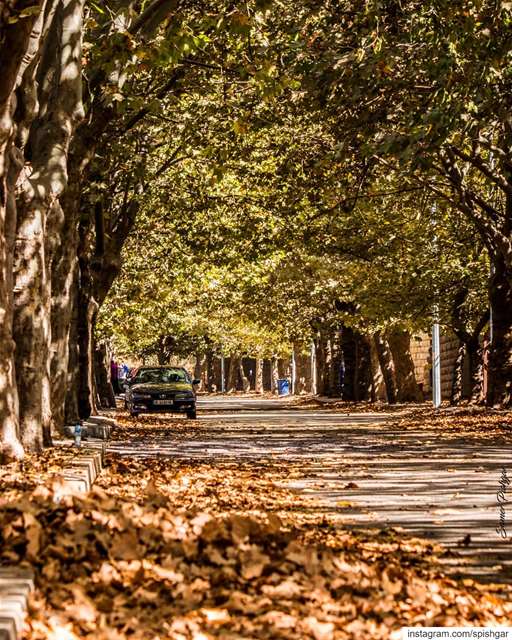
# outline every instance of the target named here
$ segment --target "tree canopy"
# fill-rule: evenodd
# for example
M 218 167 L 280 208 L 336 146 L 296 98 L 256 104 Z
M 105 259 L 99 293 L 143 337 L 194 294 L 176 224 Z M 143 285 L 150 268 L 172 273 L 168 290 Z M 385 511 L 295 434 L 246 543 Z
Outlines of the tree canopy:
M 509 2 L 395 1 L 291 2 L 199 3 L 192 0 L 129 1 L 125 0 L 14 0 L 3 5 L 0 16 L 1 77 L 0 180 L 1 184 L 0 249 L 2 328 L 0 362 L 2 440 L 20 453 L 20 438 L 30 449 L 39 447 L 67 421 L 88 417 L 95 405 L 92 353 L 98 336 L 110 339 L 123 354 L 156 356 L 162 343 L 178 352 L 207 349 L 223 353 L 283 354 L 295 344 L 308 345 L 322 327 L 346 327 L 364 336 L 426 329 L 436 316 L 473 354 L 492 315 L 487 403 L 505 406 L 512 402 L 512 203 L 510 47 L 512 8 Z

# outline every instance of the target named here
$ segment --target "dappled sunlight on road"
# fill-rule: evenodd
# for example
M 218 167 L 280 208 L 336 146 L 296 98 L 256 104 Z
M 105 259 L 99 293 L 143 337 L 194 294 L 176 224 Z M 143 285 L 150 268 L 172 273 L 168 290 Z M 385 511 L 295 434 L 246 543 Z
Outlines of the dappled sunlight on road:
M 507 414 L 488 416 L 470 412 L 436 415 L 422 407 L 405 416 L 374 412 L 367 413 L 313 408 L 293 408 L 278 401 L 274 412 L 271 400 L 258 405 L 236 399 L 238 410 L 223 410 L 222 398 L 210 403 L 205 399 L 197 421 L 189 421 L 170 416 L 142 416 L 135 420 L 121 413 L 110 451 L 139 458 L 155 455 L 187 460 L 232 461 L 273 464 L 282 470 L 280 484 L 318 500 L 318 508 L 335 515 L 338 522 L 355 528 L 388 527 L 403 528 L 405 532 L 446 544 L 456 555 L 447 554 L 443 560 L 448 568 L 459 570 L 466 560 L 475 566 L 469 571 L 489 578 L 512 579 L 512 545 L 496 531 L 499 515 L 496 498 L 501 470 L 511 459 L 510 418 Z M 224 405 L 231 407 L 234 400 L 227 398 Z

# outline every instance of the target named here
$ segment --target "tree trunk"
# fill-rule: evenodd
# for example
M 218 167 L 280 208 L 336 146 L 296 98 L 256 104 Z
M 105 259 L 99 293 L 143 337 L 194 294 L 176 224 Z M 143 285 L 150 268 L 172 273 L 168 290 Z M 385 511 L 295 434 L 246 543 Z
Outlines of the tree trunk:
M 316 380 L 317 394 L 321 396 L 327 395 L 328 389 L 328 378 L 327 374 L 328 368 L 328 357 L 327 353 L 328 349 L 327 340 L 323 331 L 320 331 L 315 340 L 315 350 L 316 356 L 315 360 L 316 368 Z
M 16 384 L 13 329 L 12 325 L 13 313 L 13 282 L 12 273 L 13 269 L 12 260 L 14 243 L 16 219 L 16 211 L 13 194 L 13 184 L 9 185 L 10 179 L 0 176 L 0 454 L 0 458 L 23 458 L 24 452 L 20 439 L 19 426 L 19 404 Z
M 77 327 L 78 361 L 78 414 L 80 419 L 85 420 L 93 413 L 97 410 L 95 398 L 95 391 L 93 367 L 94 339 L 94 329 L 97 312 L 97 303 L 92 299 L 88 299 L 84 292 L 79 292 L 78 322 Z
M 20 20 L 19 14 L 25 6 L 19 3 L 3 3 L 0 18 L 0 448 L 1 458 L 22 458 L 24 454 L 20 439 L 19 420 L 19 403 L 16 382 L 13 330 L 13 280 L 12 276 L 14 239 L 16 224 L 15 186 L 23 164 L 22 154 L 13 146 L 17 131 L 13 118 L 13 113 L 16 105 L 15 91 L 27 66 L 31 63 L 39 48 L 43 17 L 44 0 L 32 2 L 31 8 L 41 7 L 41 12 L 34 11 Z
M 255 392 L 259 394 L 263 393 L 263 359 L 256 357 L 255 382 Z
M 352 328 L 343 326 L 342 330 L 341 341 L 341 346 L 343 354 L 342 361 L 342 380 L 340 380 L 340 384 L 343 400 L 349 401 L 353 401 L 357 400 L 358 377 L 358 354 L 357 333 Z
M 386 390 L 387 402 L 390 404 L 395 404 L 397 400 L 397 391 L 395 375 L 395 371 L 393 359 L 389 345 L 386 339 L 379 331 L 374 334 L 374 340 L 376 351 Z
M 206 389 L 208 393 L 212 393 L 215 389 L 215 375 L 214 354 L 212 350 L 208 349 L 206 353 Z
M 454 366 L 452 378 L 452 382 L 450 400 L 450 404 L 454 405 L 459 403 L 463 400 L 464 384 L 464 363 L 466 355 L 466 347 L 465 343 L 460 341 Z
M 329 339 L 328 355 L 329 375 L 329 382 L 328 395 L 332 397 L 344 397 L 345 375 L 345 358 L 344 345 L 343 341 L 345 328 L 340 329 L 335 329 L 331 331 Z
M 44 238 L 49 201 L 36 196 L 38 191 L 34 189 L 33 196 L 18 203 L 17 233 L 14 272 L 15 276 L 13 332 L 16 345 L 15 360 L 17 383 L 20 407 L 20 424 L 23 446 L 30 451 L 41 451 L 43 444 L 43 428 L 50 425 L 43 424 L 42 405 L 44 360 L 47 322 L 45 316 L 46 306 L 42 292 L 48 288 Z M 50 190 L 44 189 L 48 196 Z
M 278 359 L 276 355 L 271 358 L 271 391 L 274 395 L 278 393 L 278 382 L 279 376 L 278 363 Z
M 388 334 L 388 340 L 393 359 L 397 390 L 397 398 L 398 402 L 418 402 L 422 400 L 422 395 L 416 380 L 414 364 L 411 354 L 410 347 L 411 336 L 408 332 L 401 330 L 394 330 Z
M 498 255 L 493 262 L 493 273 L 490 279 L 489 292 L 490 303 L 492 312 L 492 341 L 490 346 L 489 363 L 489 369 L 486 401 L 488 406 L 498 406 L 509 409 L 512 405 L 512 271 L 508 269 L 502 257 Z
M 397 390 L 397 400 L 400 402 L 419 402 L 423 400 L 422 395 L 416 380 L 414 364 L 411 354 L 410 347 L 411 336 L 408 332 L 401 330 L 394 330 L 388 334 L 388 340 L 393 359 Z
M 480 403 L 484 401 L 482 388 L 483 380 L 483 354 L 479 339 L 481 329 L 477 329 L 472 335 L 465 331 L 456 333 L 460 341 L 460 345 L 454 367 L 450 403 L 456 404 L 466 397 L 469 397 L 473 403 Z M 466 362 L 469 370 L 469 394 L 464 388 L 464 373 Z
M 376 347 L 375 340 L 370 338 L 368 341 L 370 348 L 371 370 L 372 377 L 371 386 L 371 401 L 374 402 L 386 397 L 386 387 L 384 381 L 384 379 L 380 365 Z
M 248 393 L 250 390 L 251 385 L 249 379 L 246 375 L 243 366 L 243 358 L 240 358 L 239 365 L 239 379 L 241 380 L 242 388 L 242 389 L 244 393 Z
M 79 241 L 78 256 L 79 272 L 76 317 L 76 334 L 78 358 L 77 363 L 77 396 L 78 414 L 80 419 L 87 419 L 96 409 L 95 402 L 93 369 L 94 333 L 93 323 L 95 322 L 98 306 L 93 296 L 93 279 L 89 254 L 91 229 L 85 220 L 79 227 Z
M 165 338 L 161 335 L 157 344 L 157 361 L 160 366 L 164 366 L 168 361 L 166 348 L 165 347 Z
M 227 388 L 227 392 L 230 393 L 237 391 L 238 385 L 238 379 L 240 368 L 240 357 L 232 353 L 230 357 L 230 362 L 228 375 Z
M 27 145 L 30 150 L 31 172 L 26 172 L 22 185 L 18 208 L 15 267 L 14 308 L 13 331 L 16 343 L 16 371 L 20 404 L 20 423 L 23 442 L 28 449 L 39 450 L 44 442 L 50 443 L 51 415 L 50 370 L 51 335 L 51 280 L 50 273 L 52 256 L 57 244 L 61 214 L 58 199 L 67 185 L 67 151 L 74 126 L 82 114 L 81 95 L 81 43 L 83 0 L 64 0 L 60 2 L 48 3 L 44 31 L 46 35 L 41 58 L 27 66 L 24 96 L 27 100 L 24 111 L 39 107 L 39 114 L 31 128 Z M 37 101 L 33 91 L 34 79 L 38 88 Z
M 71 307 L 69 333 L 68 356 L 67 369 L 63 391 L 65 396 L 64 413 L 64 424 L 69 425 L 76 424 L 80 418 L 79 412 L 78 391 L 80 382 L 79 367 L 78 319 L 79 313 L 79 295 L 78 284 L 79 276 L 78 267 L 75 270 L 71 291 Z
M 356 401 L 366 401 L 371 398 L 372 384 L 372 367 L 370 347 L 369 343 L 366 337 L 356 330 L 355 334 L 356 340 L 356 367 L 355 390 L 355 397 Z
M 101 344 L 96 346 L 94 353 L 94 362 L 95 384 L 101 408 L 116 408 L 115 396 L 110 377 L 110 358 L 105 344 Z
M 15 91 L 27 66 L 32 60 L 37 51 L 39 44 L 40 28 L 32 30 L 35 24 L 42 24 L 42 16 L 37 18 L 35 13 L 21 20 L 16 15 L 24 8 L 19 4 L 13 3 L 3 7 L 0 21 L 0 287 L 0 452 L 4 458 L 22 458 L 24 454 L 20 434 L 19 411 L 19 401 L 15 368 L 15 355 L 13 329 L 13 263 L 14 241 L 17 219 L 15 192 L 16 184 L 24 163 L 22 153 L 14 145 L 17 130 L 13 115 L 16 106 Z M 44 2 L 34 2 L 34 7 L 42 7 Z M 27 115 L 27 126 L 32 115 Z
M 206 362 L 206 358 L 204 354 L 197 353 L 195 362 L 194 371 L 194 378 L 201 381 L 197 388 L 202 391 L 206 388 L 207 384 L 207 375 L 208 373 L 205 367 Z
M 485 403 L 485 395 L 483 386 L 484 380 L 484 347 L 480 344 L 479 339 L 470 341 L 467 346 L 467 355 L 469 360 L 470 380 L 470 399 L 472 403 L 479 404 Z

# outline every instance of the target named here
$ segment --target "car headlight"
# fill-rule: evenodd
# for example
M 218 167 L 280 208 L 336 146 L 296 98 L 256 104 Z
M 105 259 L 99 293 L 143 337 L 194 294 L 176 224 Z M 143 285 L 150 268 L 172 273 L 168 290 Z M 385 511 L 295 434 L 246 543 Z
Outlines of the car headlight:
M 192 397 L 192 394 L 190 393 L 178 393 L 175 395 L 175 399 L 187 399 Z
M 151 399 L 151 395 L 147 394 L 134 394 L 134 400 Z

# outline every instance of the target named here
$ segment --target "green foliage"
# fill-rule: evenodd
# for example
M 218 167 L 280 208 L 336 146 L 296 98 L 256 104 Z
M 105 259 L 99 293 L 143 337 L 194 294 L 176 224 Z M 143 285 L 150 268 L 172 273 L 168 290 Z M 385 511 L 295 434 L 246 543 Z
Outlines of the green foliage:
M 127 191 L 137 184 L 141 208 L 135 232 L 125 248 L 123 273 L 102 310 L 101 329 L 123 353 L 142 356 L 171 345 L 175 352 L 215 350 L 272 354 L 287 351 L 293 341 L 307 344 L 319 323 L 343 322 L 367 332 L 398 324 L 411 330 L 428 329 L 435 306 L 444 325 L 453 326 L 455 315 L 472 328 L 485 311 L 489 242 L 496 238 L 482 207 L 468 192 L 499 209 L 504 199 L 494 181 L 506 167 L 498 155 L 490 178 L 477 162 L 490 166 L 490 151 L 505 113 L 501 101 L 508 86 L 509 51 L 506 46 L 511 11 L 484 2 L 464 8 L 462 3 L 395 3 L 325 3 L 318 7 L 283 2 L 279 16 L 263 3 L 248 3 L 243 10 L 226 10 L 217 2 L 208 13 L 193 4 L 162 25 L 153 39 L 134 42 L 129 34 L 92 47 L 91 58 L 103 73 L 112 73 L 112 49 L 121 48 L 128 81 L 107 88 L 105 97 L 129 124 L 141 109 L 145 116 L 109 145 L 110 215 L 113 219 Z M 159 98 L 154 88 L 175 68 L 187 68 L 176 89 Z M 452 160 L 457 151 L 471 156 L 464 167 L 462 188 L 449 171 L 462 171 Z M 488 147 L 474 148 L 476 137 L 487 139 Z M 104 34 L 106 22 L 95 16 Z

